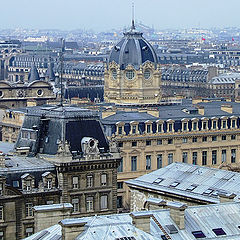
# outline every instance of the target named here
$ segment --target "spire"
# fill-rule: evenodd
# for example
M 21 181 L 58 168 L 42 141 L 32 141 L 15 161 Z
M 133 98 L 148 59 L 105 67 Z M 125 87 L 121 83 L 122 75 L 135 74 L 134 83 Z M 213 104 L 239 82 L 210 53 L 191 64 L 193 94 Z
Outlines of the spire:
M 51 59 L 51 57 L 49 57 L 48 68 L 46 74 L 46 78 L 51 81 L 53 81 L 55 79 L 55 75 L 53 69 L 53 63 Z
M 32 81 L 40 80 L 39 74 L 37 69 L 35 65 L 35 61 L 33 56 L 33 60 L 30 72 L 28 76 L 29 83 L 30 82 L 34 82 Z
M 135 30 L 134 17 L 134 2 L 132 2 L 132 24 L 131 29 L 134 30 Z

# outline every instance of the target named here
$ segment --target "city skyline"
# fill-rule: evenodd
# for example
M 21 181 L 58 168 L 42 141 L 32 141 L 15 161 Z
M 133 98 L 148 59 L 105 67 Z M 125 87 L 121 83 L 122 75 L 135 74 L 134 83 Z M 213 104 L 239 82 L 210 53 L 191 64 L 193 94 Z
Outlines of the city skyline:
M 148 6 L 146 6 L 146 2 L 142 0 L 128 1 L 130 0 L 114 1 L 106 0 L 102 1 L 92 0 L 87 1 L 68 0 L 70 1 L 59 0 L 51 0 L 50 2 L 46 0 L 42 0 L 40 4 L 34 3 L 29 0 L 22 0 L 20 6 L 19 1 L 13 0 L 14 1 L 1 3 L 3 9 L 11 9 L 11 15 L 9 11 L 3 11 L 0 16 L 1 25 L 0 29 L 30 28 L 35 29 L 58 29 L 63 30 L 86 29 L 97 31 L 106 31 L 111 29 L 122 28 L 129 26 L 131 21 L 132 1 L 135 5 L 135 19 L 147 25 L 152 26 L 157 29 L 162 29 L 193 28 L 197 27 L 204 28 L 212 28 L 235 27 L 239 25 L 236 17 L 238 13 L 237 10 L 240 4 L 237 0 L 231 0 L 227 2 L 222 0 L 218 1 L 214 0 L 210 1 L 202 0 L 200 4 L 189 0 L 185 0 L 181 1 L 173 0 L 166 2 L 162 1 L 150 0 L 147 2 Z

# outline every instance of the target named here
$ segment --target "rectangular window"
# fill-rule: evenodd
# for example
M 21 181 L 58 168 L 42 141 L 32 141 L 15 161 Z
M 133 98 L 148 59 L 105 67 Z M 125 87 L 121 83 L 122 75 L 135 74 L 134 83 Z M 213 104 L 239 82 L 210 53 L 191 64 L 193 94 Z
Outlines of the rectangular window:
M 31 203 L 26 203 L 25 207 L 25 211 L 26 217 L 30 217 L 33 216 L 33 212 L 32 207 L 33 209 L 33 204 Z
M 173 144 L 173 139 L 168 139 L 168 144 Z
M 135 141 L 133 142 L 132 143 L 132 147 L 136 147 L 137 146 L 137 142 Z
M 79 212 L 79 199 L 78 198 L 74 198 L 73 200 L 72 198 L 73 212 Z
M 212 152 L 212 163 L 213 165 L 217 164 L 217 152 L 218 151 L 214 150 Z
M 151 125 L 147 125 L 147 133 L 151 133 Z
M 226 120 L 223 120 L 222 123 L 222 128 L 225 129 L 226 127 Z
M 4 236 L 4 232 L 2 231 L 0 231 L 0 240 L 4 240 L 5 239 Z
M 117 171 L 119 172 L 123 172 L 123 158 L 121 158 Z
M 212 141 L 217 141 L 217 136 L 212 136 Z
M 117 196 L 117 208 L 122 208 L 123 206 L 123 197 L 121 196 Z
M 106 186 L 107 184 L 107 174 L 102 174 L 101 177 L 101 186 Z
M 205 120 L 203 123 L 203 130 L 206 130 L 207 128 L 207 122 Z
M 226 135 L 223 135 L 222 138 L 223 141 L 226 140 Z
M 207 151 L 202 151 L 202 165 L 207 165 Z
M 93 187 L 93 177 L 94 176 L 90 175 L 88 176 L 87 177 L 87 186 L 88 188 Z
M 146 155 L 146 170 L 150 170 L 151 168 L 151 155 Z
M 47 189 L 52 189 L 52 180 L 53 179 L 49 178 L 47 180 Z
M 136 129 L 137 129 L 135 124 L 134 126 L 133 124 L 132 129 L 132 134 L 136 134 Z
M 231 140 L 236 140 L 236 135 L 231 135 Z
M 231 163 L 235 163 L 236 161 L 236 149 L 231 149 Z
M 162 132 L 162 124 L 158 124 L 158 131 L 159 133 Z
M 87 197 L 86 200 L 86 211 L 88 212 L 92 212 L 94 210 L 93 205 L 94 207 L 93 203 L 94 205 L 94 201 L 93 197 Z
M 226 150 L 224 148 L 222 151 L 222 163 L 225 162 L 226 162 Z
M 157 157 L 157 169 L 163 168 L 162 167 L 162 154 L 158 154 Z
M 108 203 L 107 205 L 108 199 L 107 195 L 104 195 L 100 197 L 100 208 L 103 209 L 107 209 L 108 207 Z
M 27 228 L 26 229 L 26 237 L 28 237 L 32 235 L 33 233 L 33 227 L 29 227 Z M 1 239 L 1 238 L 0 237 L 0 239 Z
M 157 139 L 157 145 L 162 145 L 162 139 Z
M 232 120 L 232 128 L 235 128 L 236 126 L 236 120 Z
M 216 129 L 217 127 L 217 121 L 213 121 L 213 129 Z
M 136 171 L 137 169 L 137 156 L 132 156 L 131 159 L 131 171 Z
M 3 183 L 0 183 L 0 195 L 3 195 Z
M 193 143 L 197 142 L 197 137 L 193 137 L 192 140 Z
M 182 161 L 183 163 L 187 163 L 188 161 L 188 153 L 187 152 L 183 152 L 182 155 Z
M 121 136 L 122 132 L 122 126 L 121 126 L 119 127 L 118 128 L 118 134 L 120 134 Z
M 173 131 L 173 124 L 171 123 L 169 123 L 168 127 L 170 128 L 168 128 L 170 133 L 171 132 Z
M 118 147 L 121 148 L 123 147 L 123 142 L 118 142 Z
M 202 138 L 202 142 L 207 142 L 207 137 L 205 136 L 203 137 Z
M 4 219 L 4 210 L 3 206 L 0 206 L 0 220 L 3 221 Z
M 183 143 L 187 143 L 188 139 L 187 138 L 183 138 L 182 141 Z
M 146 146 L 150 146 L 151 144 L 151 140 L 146 140 Z
M 75 175 L 72 179 L 73 184 L 72 187 L 74 189 L 78 189 L 79 187 L 79 178 L 76 176 Z
M 123 189 L 123 182 L 117 182 L 117 188 L 119 189 Z
M 173 163 L 173 153 L 169 153 L 168 156 L 168 165 L 172 163 Z
M 187 131 L 187 123 L 183 123 L 183 131 Z
M 197 129 L 197 122 L 193 122 L 193 130 L 196 131 Z
M 192 155 L 192 163 L 193 165 L 197 165 L 197 152 L 193 152 Z
M 32 180 L 26 180 L 26 190 L 29 191 L 32 189 Z

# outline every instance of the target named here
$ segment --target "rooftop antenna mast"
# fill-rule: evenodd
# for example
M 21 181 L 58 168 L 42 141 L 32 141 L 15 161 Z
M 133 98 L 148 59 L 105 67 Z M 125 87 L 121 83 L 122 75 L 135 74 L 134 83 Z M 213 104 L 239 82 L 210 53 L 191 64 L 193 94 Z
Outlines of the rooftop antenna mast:
M 131 27 L 133 31 L 135 29 L 134 16 L 134 2 L 132 2 L 132 27 Z
M 64 58 L 63 54 L 64 50 L 64 42 L 62 39 L 62 45 L 60 53 L 60 92 L 61 96 L 60 101 L 60 106 L 63 106 L 63 64 Z

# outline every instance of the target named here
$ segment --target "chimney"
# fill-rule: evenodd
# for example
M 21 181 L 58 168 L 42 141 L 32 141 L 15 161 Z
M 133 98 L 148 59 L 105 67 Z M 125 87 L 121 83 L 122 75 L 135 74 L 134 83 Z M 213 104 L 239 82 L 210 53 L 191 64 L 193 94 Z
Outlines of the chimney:
M 197 105 L 198 111 L 198 112 L 200 115 L 204 115 L 205 113 L 204 106 Z
M 178 227 L 181 230 L 185 228 L 185 210 L 187 207 L 187 205 L 179 202 L 168 202 L 167 205 L 170 209 L 170 216 L 175 223 Z
M 231 202 L 233 202 L 235 197 L 236 197 L 236 194 L 232 193 L 220 193 L 218 194 L 220 199 L 220 203 Z
M 149 212 L 134 212 L 129 215 L 132 217 L 132 222 L 135 227 L 147 233 L 150 233 L 150 218 L 154 215 L 147 213 Z
M 65 203 L 61 204 L 41 205 L 33 207 L 34 210 L 34 214 L 35 232 L 38 232 L 51 226 L 56 224 L 61 220 L 69 217 L 72 211 L 73 206 L 69 203 Z
M 163 209 L 166 205 L 166 201 L 160 198 L 148 198 L 144 204 L 144 209 L 149 210 L 147 211 L 152 210 L 156 210 Z
M 233 113 L 233 109 L 231 104 L 225 104 L 221 105 L 221 110 L 228 113 L 232 114 Z
M 79 235 L 85 230 L 85 226 L 87 223 L 87 221 L 83 219 L 76 218 L 74 219 L 65 219 L 60 221 L 59 224 L 61 225 L 62 229 L 62 240 L 72 240 L 74 239 Z

